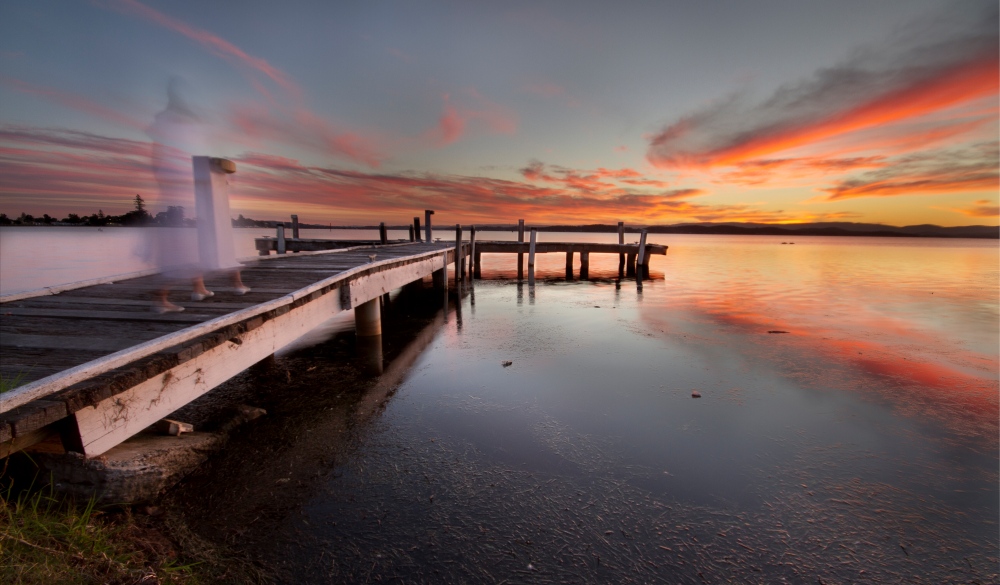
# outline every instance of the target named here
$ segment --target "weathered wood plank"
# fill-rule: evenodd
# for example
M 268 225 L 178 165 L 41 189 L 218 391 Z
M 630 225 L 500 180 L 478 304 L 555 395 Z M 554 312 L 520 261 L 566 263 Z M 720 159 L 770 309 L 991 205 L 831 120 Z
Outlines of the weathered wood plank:
M 37 335 L 3 334 L 3 346 L 17 348 L 36 348 L 66 350 L 85 350 L 114 352 L 157 337 L 153 335 L 143 338 L 117 336 L 113 338 L 89 337 L 78 337 L 62 335 Z
M 3 310 L 5 314 L 24 316 L 30 316 L 72 319 L 86 319 L 120 321 L 152 321 L 157 322 L 161 321 L 183 323 L 198 323 L 210 319 L 216 315 L 188 312 L 160 314 L 149 311 L 142 312 L 130 311 L 106 311 L 86 310 L 21 308 L 4 306 Z

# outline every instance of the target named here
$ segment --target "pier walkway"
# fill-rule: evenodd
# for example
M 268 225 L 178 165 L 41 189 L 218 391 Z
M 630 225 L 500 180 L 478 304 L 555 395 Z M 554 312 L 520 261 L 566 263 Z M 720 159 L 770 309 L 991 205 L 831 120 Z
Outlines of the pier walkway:
M 170 298 L 186 308 L 183 312 L 159 314 L 150 311 L 153 292 L 164 287 L 163 276 L 154 275 L 12 300 L 0 305 L 0 371 L 6 380 L 16 379 L 21 386 L 0 396 L 0 456 L 44 442 L 91 456 L 99 455 L 249 367 L 270 356 L 339 311 L 358 307 L 359 327 L 371 335 L 381 334 L 378 307 L 380 295 L 433 274 L 443 283 L 447 264 L 454 261 L 458 250 L 467 255 L 467 244 L 458 249 L 453 242 L 358 246 L 339 250 L 266 257 L 244 263 L 243 280 L 253 291 L 238 297 L 222 277 L 206 279 L 215 296 L 199 302 L 188 301 L 190 288 L 177 283 Z
M 642 278 L 651 254 L 666 254 L 666 246 L 647 244 L 644 230 L 639 244 L 536 243 L 533 229 L 531 242 L 476 242 L 474 229 L 466 242 L 458 225 L 455 242 L 383 242 L 344 247 L 344 242 L 288 239 L 286 253 L 243 261 L 242 278 L 252 291 L 241 296 L 225 285 L 225 275 L 205 280 L 216 295 L 202 301 L 180 302 L 184 312 L 159 314 L 151 311 L 152 295 L 166 284 L 163 276 L 151 275 L 75 288 L 64 287 L 31 295 L 10 295 L 0 302 L 0 372 L 6 380 L 16 380 L 20 386 L 0 396 L 0 458 L 24 449 L 79 452 L 91 458 L 102 454 L 241 372 L 266 359 L 340 311 L 355 308 L 356 335 L 381 343 L 380 296 L 428 276 L 445 289 L 448 264 L 454 264 L 456 278 L 479 277 L 482 253 L 518 254 L 518 278 L 523 278 L 521 256 L 529 255 L 529 282 L 533 282 L 535 253 L 566 253 L 567 277 L 571 277 L 574 253 L 581 257 L 581 277 L 586 278 L 590 253 L 620 254 L 622 273 L 628 257 L 628 272 Z M 172 301 L 188 297 L 190 289 L 175 283 Z M 328 246 L 339 249 L 299 252 L 299 248 Z

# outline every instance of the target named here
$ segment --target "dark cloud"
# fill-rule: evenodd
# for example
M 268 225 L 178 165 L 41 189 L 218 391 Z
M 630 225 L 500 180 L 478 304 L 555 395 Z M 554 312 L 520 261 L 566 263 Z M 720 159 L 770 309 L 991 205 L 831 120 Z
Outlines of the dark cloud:
M 657 166 L 670 167 L 730 165 L 759 158 L 849 132 L 918 117 L 979 98 L 996 95 L 998 88 L 998 45 L 1000 37 L 997 2 L 955 2 L 946 13 L 909 25 L 881 44 L 857 50 L 839 65 L 818 71 L 809 79 L 780 87 L 766 100 L 754 104 L 746 95 L 734 94 L 698 112 L 684 116 L 651 137 L 647 158 Z

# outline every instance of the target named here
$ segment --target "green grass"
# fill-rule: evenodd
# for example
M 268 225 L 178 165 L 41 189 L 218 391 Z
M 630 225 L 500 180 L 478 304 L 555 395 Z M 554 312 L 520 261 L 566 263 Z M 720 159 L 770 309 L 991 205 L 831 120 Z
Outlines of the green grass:
M 7 392 L 21 385 L 22 381 L 25 377 L 23 373 L 19 373 L 11 377 L 0 374 L 0 394 Z
M 112 519 L 95 508 L 93 499 L 82 506 L 49 490 L 26 492 L 14 496 L 9 488 L 0 498 L 0 582 L 13 585 L 64 583 L 68 584 L 195 583 L 203 582 L 192 572 L 193 566 L 179 564 L 171 545 L 160 535 L 140 525 L 127 510 Z

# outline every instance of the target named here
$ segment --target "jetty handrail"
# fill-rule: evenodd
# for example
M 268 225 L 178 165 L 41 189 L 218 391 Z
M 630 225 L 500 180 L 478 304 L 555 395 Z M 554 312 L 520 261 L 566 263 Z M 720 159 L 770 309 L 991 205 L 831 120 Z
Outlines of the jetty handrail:
M 326 278 L 273 300 L 212 319 L 172 333 L 156 338 L 12 389 L 0 396 L 0 415 L 34 400 L 40 399 L 65 389 L 72 385 L 146 357 L 173 346 L 192 340 L 213 330 L 235 324 L 292 303 L 321 289 L 351 279 L 363 272 L 404 260 L 418 260 L 441 255 L 447 256 L 451 249 L 433 250 L 401 258 L 393 258 L 361 265 Z M 347 251 L 342 249 L 321 252 L 331 254 Z

